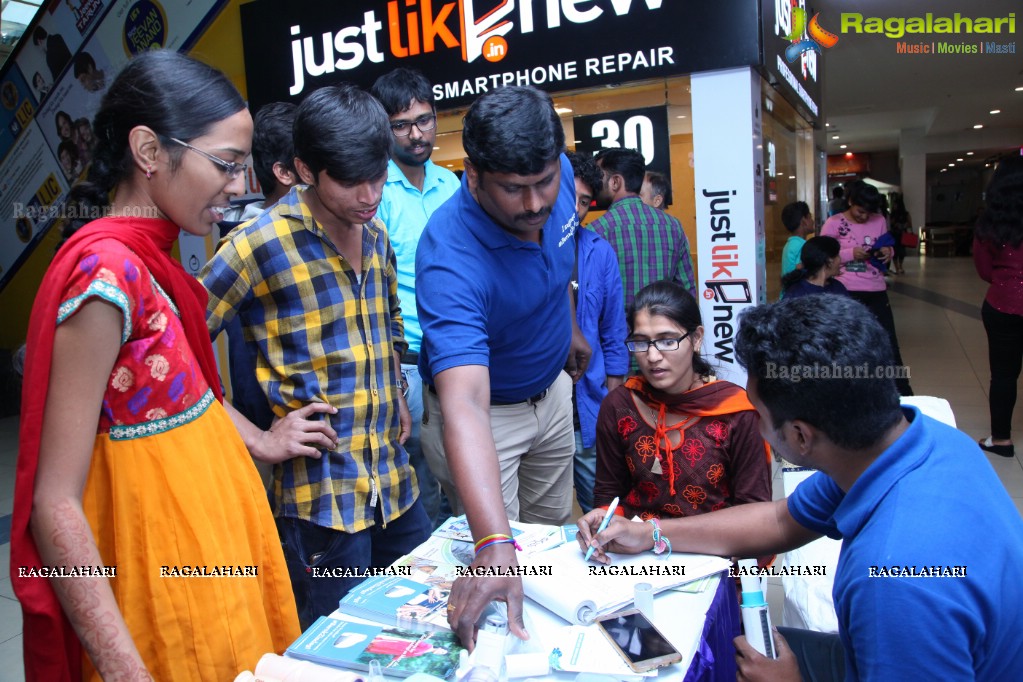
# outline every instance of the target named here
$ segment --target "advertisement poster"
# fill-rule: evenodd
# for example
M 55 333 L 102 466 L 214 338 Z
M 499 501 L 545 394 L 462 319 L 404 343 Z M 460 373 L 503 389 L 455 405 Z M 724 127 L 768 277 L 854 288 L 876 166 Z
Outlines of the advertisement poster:
M 54 87 L 36 115 L 36 120 L 61 168 L 65 178 L 72 182 L 80 176 L 91 160 L 93 143 L 92 120 L 113 77 L 114 71 L 109 60 L 95 39 L 75 57 L 81 63 L 88 63 L 91 68 L 81 73 L 81 77 L 77 78 L 70 72 Z
M 40 239 L 42 235 L 55 221 L 55 209 L 65 197 L 70 185 L 52 161 L 52 156 L 42 133 L 34 122 L 30 122 L 10 152 L 0 165 L 0 214 L 6 218 L 0 223 L 0 286 L 6 283 L 15 266 Z
M 92 121 L 106 92 L 117 73 L 133 55 L 152 48 L 188 49 L 225 4 L 227 0 L 192 0 L 188 2 L 161 2 L 157 0 L 50 0 L 0 73 L 0 235 L 0 289 L 6 284 L 61 213 L 59 209 L 70 187 L 87 169 L 94 147 Z
M 187 48 L 198 36 L 197 27 L 205 27 L 215 14 L 213 10 L 224 4 L 223 0 L 194 0 L 190 2 L 181 2 L 170 0 L 116 0 L 102 24 L 98 27 L 95 36 L 113 61 L 115 68 L 120 68 L 130 57 L 152 48 L 160 48 L 180 50 Z
M 0 82 L 0 159 L 4 158 L 14 145 L 17 139 L 32 120 L 36 110 L 29 88 L 17 69 L 11 69 Z
M 25 32 L 25 44 L 20 50 L 16 60 L 17 67 L 30 85 L 37 102 L 41 102 L 67 68 L 73 73 L 74 65 L 73 58 L 88 35 L 97 25 L 108 5 L 105 0 L 51 1 L 47 5 L 38 24 Z

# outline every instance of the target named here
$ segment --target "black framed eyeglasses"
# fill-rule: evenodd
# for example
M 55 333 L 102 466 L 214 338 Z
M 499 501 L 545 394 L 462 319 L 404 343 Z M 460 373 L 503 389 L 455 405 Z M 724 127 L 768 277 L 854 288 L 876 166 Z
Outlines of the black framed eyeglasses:
M 390 123 L 391 133 L 397 137 L 407 137 L 410 133 L 413 125 L 422 133 L 433 130 L 436 126 L 437 119 L 435 114 L 425 114 L 412 121 L 394 121 Z
M 229 178 L 233 179 L 238 177 L 246 172 L 248 165 L 243 163 L 229 162 L 191 145 L 179 139 L 171 137 L 171 141 L 195 152 L 205 157 L 219 167 Z
M 682 336 L 677 338 L 671 338 L 657 339 L 652 341 L 640 340 L 627 340 L 625 344 L 628 350 L 633 353 L 648 352 L 651 346 L 662 352 L 677 350 L 683 340 L 690 336 L 691 332 L 688 332 Z

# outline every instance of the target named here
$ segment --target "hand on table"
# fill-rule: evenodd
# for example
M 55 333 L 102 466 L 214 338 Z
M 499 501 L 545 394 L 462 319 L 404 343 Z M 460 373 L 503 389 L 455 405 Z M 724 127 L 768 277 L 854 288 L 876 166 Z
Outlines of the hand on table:
M 736 651 L 735 657 L 738 670 L 737 681 L 744 682 L 800 682 L 801 678 L 797 660 L 783 637 L 773 627 L 773 636 L 775 648 L 778 653 L 778 659 L 771 659 L 761 654 L 751 646 L 745 636 L 740 635 L 733 640 Z
M 618 516 L 612 518 L 607 528 L 597 535 L 597 531 L 606 513 L 606 509 L 593 509 L 577 521 L 578 529 L 577 540 L 584 553 L 591 545 L 596 548 L 591 558 L 605 564 L 610 563 L 610 558 L 606 555 L 607 551 L 628 554 L 636 554 L 653 548 L 653 527 L 648 523 L 630 521 Z
M 448 599 L 448 623 L 464 646 L 471 652 L 475 646 L 476 622 L 491 601 L 504 601 L 507 606 L 509 631 L 522 640 L 530 639 L 523 622 L 523 590 L 521 578 L 516 576 L 491 576 L 481 577 L 465 576 L 457 579 L 454 583 Z M 505 568 L 517 566 L 514 546 L 508 542 L 488 547 L 474 559 L 470 568 Z

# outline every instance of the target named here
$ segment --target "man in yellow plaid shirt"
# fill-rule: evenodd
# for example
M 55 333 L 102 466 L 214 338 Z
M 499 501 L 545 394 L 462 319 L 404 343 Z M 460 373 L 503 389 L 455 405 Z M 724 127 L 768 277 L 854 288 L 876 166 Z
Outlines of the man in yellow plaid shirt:
M 278 419 L 300 410 L 310 420 L 290 418 L 285 425 L 303 441 L 302 426 L 309 428 L 307 443 L 321 443 L 325 427 L 314 418 L 327 419 L 337 442 L 333 449 L 299 445 L 276 453 L 272 500 L 303 626 L 335 609 L 340 598 L 358 581 L 364 568 L 386 566 L 427 539 L 432 526 L 419 501 L 417 481 L 403 446 L 411 427 L 400 370 L 400 357 L 405 348 L 394 255 L 384 225 L 375 216 L 387 174 L 391 135 L 387 115 L 376 99 L 349 85 L 316 90 L 298 107 L 295 123 L 295 167 L 303 183 L 224 244 L 199 275 L 210 294 L 206 320 L 213 337 L 237 314 L 245 335 L 257 345 L 256 377 Z M 251 450 L 258 449 L 264 436 L 242 420 L 238 426 Z

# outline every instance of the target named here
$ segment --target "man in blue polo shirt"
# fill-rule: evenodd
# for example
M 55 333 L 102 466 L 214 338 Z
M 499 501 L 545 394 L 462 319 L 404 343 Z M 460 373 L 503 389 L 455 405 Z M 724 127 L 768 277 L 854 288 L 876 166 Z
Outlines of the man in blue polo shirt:
M 387 177 L 377 215 L 386 227 L 396 256 L 399 298 L 401 302 L 405 336 L 408 347 L 401 359 L 401 371 L 407 387 L 406 396 L 412 420 L 412 431 L 405 445 L 411 465 L 415 468 L 420 489 L 420 500 L 435 526 L 440 523 L 440 488 L 425 459 L 420 443 L 420 426 L 423 415 L 423 386 L 418 364 L 422 336 L 415 296 L 416 271 L 415 266 L 417 245 L 430 215 L 459 189 L 459 180 L 454 173 L 433 163 L 430 159 L 435 144 L 437 121 L 431 84 L 420 72 L 405 68 L 398 68 L 376 79 L 371 92 L 382 104 L 389 117 L 393 139 Z
M 742 636 L 735 640 L 740 680 L 820 680 L 1018 680 L 1022 670 L 1023 585 L 1013 569 L 1023 564 L 1023 520 L 983 453 L 969 437 L 908 407 L 900 408 L 891 351 L 886 333 L 866 309 L 845 297 L 817 296 L 793 299 L 751 309 L 741 316 L 735 354 L 749 374 L 748 396 L 760 414 L 762 435 L 784 460 L 820 470 L 785 500 L 744 505 L 697 517 L 661 521 L 674 550 L 734 556 L 757 556 L 796 548 L 824 534 L 843 541 L 833 592 L 839 627 L 837 636 L 781 627 L 774 639 L 780 657 L 774 661 L 756 652 Z M 651 525 L 617 520 L 595 538 L 602 550 L 639 552 L 652 546 Z M 602 514 L 599 509 L 580 520 L 580 543 L 589 544 Z
M 571 516 L 574 439 L 569 369 L 578 378 L 585 370 L 590 348 L 574 324 L 569 289 L 575 254 L 575 185 L 571 166 L 564 154 L 564 131 L 548 94 L 532 88 L 504 87 L 487 93 L 475 101 L 463 120 L 465 171 L 459 191 L 431 216 L 418 247 L 416 296 L 423 337 L 419 366 L 428 389 L 421 437 L 423 450 L 457 513 L 464 510 L 478 547 L 474 568 L 517 566 L 508 519 L 553 524 L 565 524 Z M 475 620 L 492 599 L 508 601 L 511 631 L 522 638 L 520 578 L 505 576 L 457 581 L 449 600 L 449 620 L 464 642 L 472 639 Z

